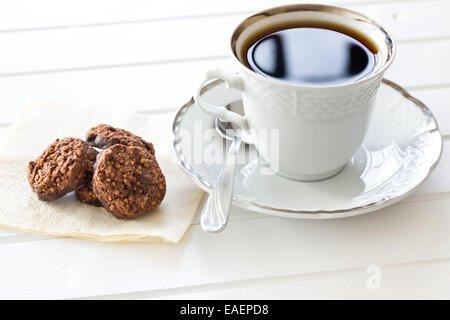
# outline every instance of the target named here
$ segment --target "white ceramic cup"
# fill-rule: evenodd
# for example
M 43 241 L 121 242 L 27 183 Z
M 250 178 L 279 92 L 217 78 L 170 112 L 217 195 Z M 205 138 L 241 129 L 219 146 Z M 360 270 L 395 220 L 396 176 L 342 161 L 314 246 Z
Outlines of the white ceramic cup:
M 224 121 L 232 122 L 240 126 L 250 134 L 260 155 L 278 174 L 293 179 L 307 181 L 321 180 L 332 176 L 343 168 L 363 142 L 370 120 L 377 91 L 384 73 L 391 63 L 395 52 L 395 46 L 392 38 L 386 30 L 374 21 L 358 13 L 340 8 L 322 5 L 301 4 L 277 7 L 265 10 L 249 17 L 238 25 L 231 37 L 231 55 L 238 69 L 237 73 L 224 70 L 207 71 L 194 96 L 196 103 L 206 112 Z M 366 44 L 376 47 L 376 69 L 366 77 L 353 82 L 339 85 L 309 86 L 294 84 L 266 77 L 256 73 L 244 64 L 247 48 L 258 34 L 272 31 L 275 25 L 279 31 L 282 26 L 314 26 L 315 24 L 326 25 L 331 29 L 350 30 L 352 34 L 357 34 L 359 39 L 366 39 Z M 221 106 L 212 106 L 201 100 L 201 88 L 214 79 L 222 79 L 227 86 L 241 91 L 245 117 L 230 111 Z M 256 133 L 265 130 L 277 130 L 279 139 L 276 152 L 269 150 L 269 144 Z

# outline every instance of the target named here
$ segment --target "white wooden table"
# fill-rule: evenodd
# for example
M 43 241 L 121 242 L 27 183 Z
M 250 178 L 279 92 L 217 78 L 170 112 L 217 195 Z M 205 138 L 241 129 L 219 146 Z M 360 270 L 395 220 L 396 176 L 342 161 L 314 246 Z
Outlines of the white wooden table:
M 444 151 L 440 165 L 419 192 L 401 203 L 377 213 L 336 221 L 312 221 L 290 220 L 261 215 L 234 208 L 228 229 L 220 235 L 205 234 L 200 228 L 197 217 L 179 245 L 125 244 L 106 244 L 74 239 L 55 238 L 0 230 L 0 298 L 286 298 L 450 298 L 450 0 L 325 0 L 320 3 L 336 4 L 364 13 L 386 26 L 398 40 L 398 55 L 386 77 L 403 86 L 428 105 L 437 117 L 444 137 Z M 151 113 L 172 112 L 190 98 L 195 80 L 206 69 L 228 65 L 227 40 L 234 26 L 251 12 L 292 1 L 255 0 L 197 1 L 105 0 L 18 0 L 0 2 L 0 140 L 27 98 L 38 97 L 81 103 L 101 107 L 143 111 Z M 1 186 L 0 192 L 8 192 L 7 187 Z

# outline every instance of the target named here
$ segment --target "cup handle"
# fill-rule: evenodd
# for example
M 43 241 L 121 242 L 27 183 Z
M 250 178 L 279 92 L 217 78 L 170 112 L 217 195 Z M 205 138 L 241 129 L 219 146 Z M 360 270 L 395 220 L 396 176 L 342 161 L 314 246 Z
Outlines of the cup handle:
M 214 106 L 205 102 L 201 98 L 201 93 L 202 89 L 206 84 L 212 80 L 220 79 L 224 81 L 228 89 L 236 89 L 242 92 L 243 90 L 243 82 L 238 74 L 234 74 L 225 70 L 217 69 L 215 70 L 211 70 L 206 72 L 197 90 L 194 95 L 194 99 L 197 105 L 205 112 L 223 121 L 231 122 L 240 126 L 245 130 L 249 129 L 248 128 L 248 123 L 246 118 L 242 116 L 237 113 L 227 110 L 224 106 Z

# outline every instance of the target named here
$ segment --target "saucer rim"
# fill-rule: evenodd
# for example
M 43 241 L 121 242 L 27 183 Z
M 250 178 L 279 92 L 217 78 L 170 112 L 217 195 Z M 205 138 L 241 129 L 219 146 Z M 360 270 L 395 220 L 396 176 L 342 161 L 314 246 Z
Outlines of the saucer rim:
M 429 168 L 427 174 L 421 181 L 411 188 L 398 196 L 388 197 L 384 197 L 377 201 L 364 205 L 345 209 L 329 210 L 298 210 L 278 208 L 238 198 L 237 196 L 233 195 L 233 205 L 248 210 L 268 215 L 304 219 L 328 219 L 349 217 L 368 213 L 394 204 L 404 199 L 417 190 L 424 183 L 434 170 L 438 164 L 441 158 L 443 150 L 443 140 L 437 120 L 429 108 L 420 100 L 413 96 L 405 89 L 393 81 L 383 78 L 382 82 L 400 93 L 405 98 L 413 102 L 425 115 L 433 120 L 436 127 L 428 132 L 437 132 L 440 143 L 439 154 Z M 195 104 L 193 97 L 190 100 L 178 109 L 174 117 L 172 125 L 172 149 L 175 155 L 175 160 L 177 164 L 187 176 L 191 178 L 200 188 L 209 193 L 211 192 L 212 188 L 203 178 L 192 170 L 186 162 L 180 159 L 180 136 L 177 134 L 180 128 L 179 126 L 188 108 Z M 222 83 L 222 80 L 214 80 L 202 88 L 201 94 Z

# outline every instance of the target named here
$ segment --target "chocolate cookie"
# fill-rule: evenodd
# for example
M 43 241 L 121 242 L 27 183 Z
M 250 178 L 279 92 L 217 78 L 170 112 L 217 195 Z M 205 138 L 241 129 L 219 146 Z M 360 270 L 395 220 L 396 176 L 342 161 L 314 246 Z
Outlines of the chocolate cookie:
M 37 195 L 40 200 L 47 201 L 54 200 L 63 196 L 69 192 L 76 190 L 86 181 L 89 167 L 96 155 L 96 151 L 84 141 L 76 138 L 65 138 L 61 140 L 58 139 L 46 148 L 42 154 L 34 161 L 29 162 L 27 173 L 29 182 L 33 190 Z
M 93 180 L 93 190 L 96 195 L 105 208 L 114 214 L 117 218 L 133 218 L 160 205 L 165 195 L 166 187 L 166 182 L 154 155 L 145 149 L 140 147 L 128 146 L 117 144 L 101 152 L 96 164 Z
M 76 190 L 76 198 L 81 202 L 90 205 L 100 207 L 102 206 L 101 202 L 98 199 L 93 191 L 92 182 L 91 178 L 89 181 L 81 186 L 80 188 Z
M 86 140 L 90 145 L 98 148 L 105 149 L 113 145 L 120 144 L 128 146 L 142 147 L 149 151 L 150 153 L 155 154 L 155 151 L 152 143 L 146 141 L 142 138 L 128 131 L 110 126 L 111 125 L 101 124 L 97 126 L 92 128 L 87 132 L 86 136 Z
M 92 162 L 91 160 L 88 167 L 88 170 L 87 177 L 86 181 L 81 187 L 76 190 L 76 196 L 79 201 L 93 206 L 102 206 L 101 202 L 98 199 L 93 191 L 92 182 L 93 172 L 94 174 L 95 157 Z M 97 156 L 97 151 L 94 150 L 94 151 Z

